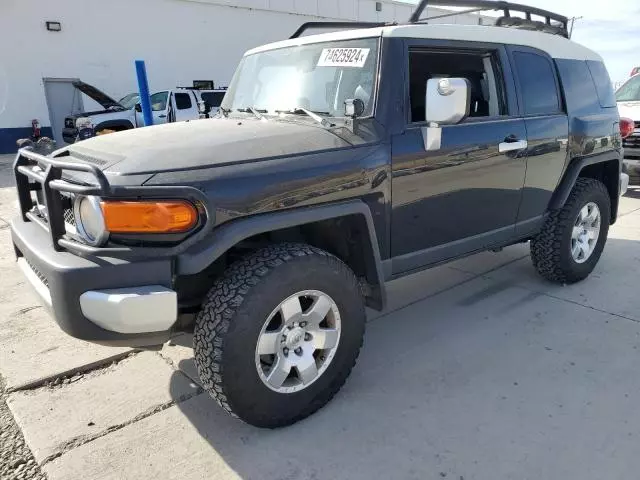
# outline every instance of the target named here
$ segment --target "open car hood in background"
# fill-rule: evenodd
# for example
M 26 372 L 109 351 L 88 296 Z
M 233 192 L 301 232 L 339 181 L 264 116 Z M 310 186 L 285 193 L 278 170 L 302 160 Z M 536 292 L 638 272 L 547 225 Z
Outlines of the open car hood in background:
M 74 87 L 101 105 L 105 109 L 116 107 L 121 109 L 125 108 L 115 100 L 100 90 L 93 86 L 84 82 L 80 81 L 74 81 L 73 83 Z

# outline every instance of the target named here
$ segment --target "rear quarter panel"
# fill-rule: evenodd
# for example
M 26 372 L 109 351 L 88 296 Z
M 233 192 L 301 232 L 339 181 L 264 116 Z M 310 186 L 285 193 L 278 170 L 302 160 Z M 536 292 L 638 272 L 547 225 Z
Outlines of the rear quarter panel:
M 569 162 L 575 158 L 614 151 L 620 151 L 621 145 L 621 140 L 619 132 L 619 117 L 615 102 L 607 101 L 599 96 L 596 83 L 592 75 L 587 62 L 581 60 L 555 59 L 562 86 L 569 119 Z M 604 87 L 600 85 L 600 88 L 608 88 L 613 96 L 612 86 L 608 85 Z

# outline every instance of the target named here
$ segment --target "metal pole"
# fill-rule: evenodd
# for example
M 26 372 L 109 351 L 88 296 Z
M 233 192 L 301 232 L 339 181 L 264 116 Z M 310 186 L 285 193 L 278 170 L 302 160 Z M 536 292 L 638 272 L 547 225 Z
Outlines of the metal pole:
M 140 97 L 140 102 L 145 126 L 149 126 L 153 125 L 153 118 L 151 108 L 148 84 L 145 64 L 143 60 L 136 60 L 135 65 L 137 78 Z

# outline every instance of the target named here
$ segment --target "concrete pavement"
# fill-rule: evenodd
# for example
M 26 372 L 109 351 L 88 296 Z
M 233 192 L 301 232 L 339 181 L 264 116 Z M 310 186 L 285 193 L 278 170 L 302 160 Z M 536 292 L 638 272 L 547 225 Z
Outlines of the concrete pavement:
M 637 453 L 640 391 L 637 369 L 640 358 L 640 298 L 635 294 L 640 261 L 640 190 L 633 190 L 622 200 L 620 221 L 613 229 L 599 265 L 590 279 L 573 286 L 556 286 L 539 279 L 530 265 L 527 245 L 512 246 L 499 253 L 484 253 L 391 283 L 389 309 L 381 314 L 372 312 L 361 358 L 344 388 L 322 411 L 289 428 L 273 431 L 255 429 L 229 417 L 198 387 L 188 335 L 154 353 L 100 347 L 76 341 L 62 334 L 37 304 L 14 265 L 7 229 L 2 226 L 14 211 L 12 184 L 0 167 L 0 373 L 10 388 L 7 402 L 36 458 L 50 479 L 301 479 L 370 478 L 463 479 L 635 479 L 640 463 Z

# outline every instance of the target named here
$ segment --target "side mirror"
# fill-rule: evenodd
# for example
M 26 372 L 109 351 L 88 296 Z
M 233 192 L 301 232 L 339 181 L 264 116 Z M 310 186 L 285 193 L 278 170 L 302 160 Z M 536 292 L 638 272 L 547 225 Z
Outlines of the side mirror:
M 141 104 L 140 103 L 136 103 L 135 106 L 135 111 L 138 112 L 142 112 Z
M 469 115 L 471 87 L 468 80 L 464 78 L 434 78 L 427 81 L 425 101 L 425 118 L 428 123 L 442 124 L 446 125 L 451 124 L 457 124 Z
M 359 117 L 363 114 L 365 109 L 365 105 L 363 101 L 358 98 L 353 99 L 348 99 L 344 101 L 345 107 L 345 116 L 353 118 Z
M 427 81 L 425 100 L 425 116 L 428 126 L 422 128 L 422 132 L 425 150 L 430 151 L 439 150 L 441 146 L 441 136 L 442 132 L 441 125 L 452 125 L 460 122 L 469 115 L 471 87 L 469 81 L 463 78 L 434 78 Z

